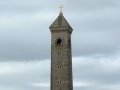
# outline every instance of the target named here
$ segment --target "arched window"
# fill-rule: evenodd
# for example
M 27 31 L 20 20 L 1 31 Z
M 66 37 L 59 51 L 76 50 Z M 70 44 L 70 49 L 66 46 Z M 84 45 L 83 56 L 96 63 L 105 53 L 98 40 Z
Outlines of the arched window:
M 57 45 L 62 45 L 62 40 L 60 39 L 57 40 Z

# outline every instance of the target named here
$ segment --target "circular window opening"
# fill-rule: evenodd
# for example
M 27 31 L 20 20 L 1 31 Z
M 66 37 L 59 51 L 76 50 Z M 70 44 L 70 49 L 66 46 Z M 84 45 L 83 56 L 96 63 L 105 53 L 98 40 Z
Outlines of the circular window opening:
M 57 45 L 62 45 L 62 40 L 60 39 L 57 40 Z

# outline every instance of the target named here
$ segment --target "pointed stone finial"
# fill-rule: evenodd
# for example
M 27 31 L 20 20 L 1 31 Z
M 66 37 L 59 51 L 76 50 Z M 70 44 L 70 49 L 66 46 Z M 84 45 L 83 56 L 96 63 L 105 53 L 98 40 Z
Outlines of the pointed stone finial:
M 60 7 L 60 12 L 62 12 L 63 8 L 64 8 L 62 4 L 60 4 L 59 9 Z

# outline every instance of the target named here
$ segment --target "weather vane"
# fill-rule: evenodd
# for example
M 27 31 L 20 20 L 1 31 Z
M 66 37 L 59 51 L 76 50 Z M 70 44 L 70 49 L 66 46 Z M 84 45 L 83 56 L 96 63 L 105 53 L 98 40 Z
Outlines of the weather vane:
M 60 8 L 60 12 L 62 12 L 63 8 L 64 8 L 62 4 L 58 7 Z

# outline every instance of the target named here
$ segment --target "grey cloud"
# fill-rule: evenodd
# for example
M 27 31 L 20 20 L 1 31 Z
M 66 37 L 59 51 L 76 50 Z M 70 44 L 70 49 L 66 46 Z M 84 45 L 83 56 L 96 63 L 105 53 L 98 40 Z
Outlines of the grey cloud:
M 49 56 L 50 54 L 50 32 L 48 28 L 46 26 L 40 27 L 39 27 L 40 25 L 38 24 L 44 24 L 40 21 L 38 22 L 34 22 L 34 26 L 32 23 L 29 23 L 29 25 L 25 23 L 21 24 L 21 23 L 17 25 L 17 28 L 11 27 L 9 29 L 3 30 L 0 31 L 1 32 L 0 35 L 1 39 L 0 37 L 1 45 L 0 43 L 1 52 L 0 50 L 1 55 L 0 53 L 0 58 L 4 60 L 5 59 L 30 59 L 33 60 L 31 59 L 47 58 L 51 56 Z M 46 27 L 46 28 L 43 29 L 43 27 Z M 43 37 L 45 37 L 44 41 L 43 38 Z M 48 23 L 47 25 L 49 26 Z M 6 28 L 5 25 L 4 27 Z M 46 47 L 43 46 L 48 46 Z M 33 27 L 30 27 L 31 26 Z M 45 57 L 44 56 L 45 54 Z
M 54 9 L 54 7 L 57 7 L 59 1 L 53 0 L 54 4 L 52 3 L 50 2 L 52 1 L 44 0 L 45 1 L 41 0 L 43 1 L 37 0 L 31 0 L 27 1 L 27 0 L 26 1 L 22 0 L 21 1 L 17 0 L 3 0 L 5 1 L 1 0 L 0 3 L 0 9 L 1 13 L 0 11 L 1 15 L 2 13 L 6 14 L 10 13 L 8 14 L 19 14 L 24 13 L 22 14 L 26 13 L 30 13 L 28 14 L 33 13 L 40 11 L 49 11 Z
M 0 57 L 2 61 L 6 61 L 17 60 L 30 60 L 50 58 L 50 36 L 49 25 L 54 21 L 57 16 L 55 13 L 57 9 L 53 9 L 53 5 L 51 8 L 51 3 L 45 1 L 41 2 L 39 6 L 38 5 L 39 2 L 35 1 L 25 1 L 24 3 L 20 1 L 11 0 L 7 2 L 5 1 L 1 1 L 1 9 L 0 11 L 4 11 L 8 13 L 7 14 L 1 12 L 0 19 L 1 19 L 0 24 L 1 22 L 0 31 Z M 120 51 L 119 34 L 119 22 L 120 24 L 119 15 L 119 6 L 120 2 L 118 0 L 114 1 L 110 0 L 104 1 L 97 0 L 97 1 L 90 0 L 78 1 L 75 2 L 71 0 L 67 1 L 64 1 L 66 7 L 64 11 L 64 15 L 70 23 L 74 30 L 72 35 L 73 53 L 74 56 L 79 56 L 99 54 L 104 54 L 108 55 L 115 54 Z M 6 7 L 8 6 L 11 8 L 4 9 L 4 7 Z M 44 3 L 48 5 L 48 7 L 45 7 Z M 38 11 L 38 7 L 44 7 L 40 9 Z M 56 0 L 54 6 L 58 3 Z M 12 12 L 12 13 L 8 11 L 13 10 Z M 32 11 L 31 8 L 33 8 L 33 12 Z M 11 4 L 7 4 L 11 2 Z M 69 3 L 69 7 L 68 5 L 67 3 Z M 14 10 L 15 8 L 17 11 Z M 75 7 L 70 7 L 73 6 Z M 88 10 L 85 9 L 87 8 Z M 19 13 L 16 12 L 18 11 Z
M 20 60 L 26 64 L 19 68 L 18 72 L 10 74 L 2 75 L 0 73 L 0 90 L 40 90 L 44 89 L 45 90 L 49 90 L 49 87 L 33 87 L 30 83 L 39 82 L 43 83 L 44 82 L 50 82 L 50 67 L 48 63 L 49 61 L 44 59 L 50 58 L 50 35 L 49 26 L 55 19 L 59 13 L 57 8 L 60 2 L 63 2 L 64 7 L 64 15 L 74 30 L 72 34 L 72 49 L 74 57 L 78 56 L 84 56 L 87 58 L 73 58 L 73 71 L 74 81 L 79 82 L 85 82 L 91 85 L 84 86 L 74 87 L 75 90 L 112 90 L 119 89 L 120 79 L 119 80 L 120 72 L 119 67 L 117 68 L 110 66 L 108 62 L 116 62 L 116 58 L 118 59 L 118 63 L 113 65 L 119 64 L 119 57 L 112 58 L 112 56 L 117 55 L 119 56 L 120 52 L 120 40 L 119 42 L 120 37 L 119 33 L 120 23 L 120 0 L 85 0 L 81 1 L 77 0 L 78 1 L 69 0 L 59 1 L 53 0 L 54 4 L 52 1 L 44 0 L 45 1 L 36 0 L 32 0 L 28 1 L 22 0 L 0 0 L 0 59 L 1 63 L 8 63 L 8 68 L 10 64 L 11 66 L 11 62 L 15 61 L 18 63 L 16 69 L 20 64 Z M 32 61 L 32 64 L 25 63 L 26 61 Z M 44 71 L 42 65 L 45 65 Z M 12 66 L 16 65 L 16 63 L 13 63 Z M 102 58 L 98 57 L 102 54 Z M 38 64 L 34 63 L 35 60 Z M 1 62 L 5 60 L 7 62 Z M 0 70 L 4 70 L 2 67 Z M 101 63 L 106 61 L 106 63 Z
M 64 5 L 69 7 L 67 10 L 69 9 L 70 10 L 68 11 L 73 10 L 74 13 L 74 11 L 76 12 L 83 11 L 81 12 L 89 11 L 87 12 L 92 11 L 96 11 L 101 9 L 110 8 L 115 8 L 119 7 L 120 1 L 118 0 L 112 1 L 114 0 L 95 0 L 97 1 L 91 0 L 78 1 L 68 0 L 70 1 L 66 1 L 68 2 Z

